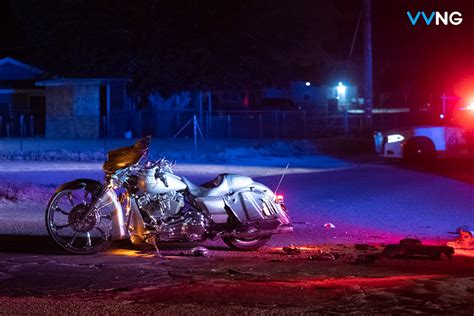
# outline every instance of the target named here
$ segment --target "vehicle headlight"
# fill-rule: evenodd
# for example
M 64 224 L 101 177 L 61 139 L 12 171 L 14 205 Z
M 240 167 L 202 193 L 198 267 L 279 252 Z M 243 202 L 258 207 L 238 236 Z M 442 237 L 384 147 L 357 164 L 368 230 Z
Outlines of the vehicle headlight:
M 404 136 L 403 136 L 399 134 L 395 134 L 391 135 L 388 135 L 387 138 L 387 142 L 390 143 L 400 142 L 404 140 Z

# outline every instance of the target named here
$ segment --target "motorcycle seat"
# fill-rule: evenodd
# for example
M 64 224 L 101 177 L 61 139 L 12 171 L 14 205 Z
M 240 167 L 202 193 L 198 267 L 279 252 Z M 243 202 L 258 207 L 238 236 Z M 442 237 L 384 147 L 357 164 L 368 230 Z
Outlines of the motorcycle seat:
M 198 197 L 216 197 L 223 196 L 245 187 L 253 183 L 253 181 L 250 177 L 238 175 L 226 174 L 221 174 L 217 176 L 217 177 L 210 181 L 199 185 L 194 184 L 185 177 L 182 178 L 183 182 L 186 184 L 191 195 Z

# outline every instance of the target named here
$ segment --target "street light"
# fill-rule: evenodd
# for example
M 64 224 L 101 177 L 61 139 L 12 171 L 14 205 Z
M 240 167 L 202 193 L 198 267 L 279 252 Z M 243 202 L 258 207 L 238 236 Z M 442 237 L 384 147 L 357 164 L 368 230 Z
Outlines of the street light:
M 341 82 L 339 82 L 336 88 L 336 99 L 345 101 L 346 99 L 346 95 L 347 87 Z

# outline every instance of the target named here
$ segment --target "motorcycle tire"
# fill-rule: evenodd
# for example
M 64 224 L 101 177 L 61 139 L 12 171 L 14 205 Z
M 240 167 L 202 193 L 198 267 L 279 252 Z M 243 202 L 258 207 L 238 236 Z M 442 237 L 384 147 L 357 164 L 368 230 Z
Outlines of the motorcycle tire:
M 245 251 L 249 251 L 256 250 L 262 247 L 263 246 L 270 240 L 271 236 L 260 236 L 262 237 L 258 237 L 250 239 L 237 238 L 233 237 L 222 237 L 222 240 L 231 248 L 236 250 Z
M 47 206 L 45 217 L 46 227 L 49 235 L 52 239 L 59 247 L 68 252 L 73 254 L 90 255 L 107 249 L 111 243 L 110 237 L 105 235 L 104 231 L 94 224 L 90 230 L 71 230 L 71 234 L 68 236 L 61 236 L 60 232 L 60 228 L 71 227 L 71 220 L 68 220 L 72 211 L 65 211 L 58 207 L 58 200 L 63 196 L 75 190 L 66 190 L 68 189 L 54 193 Z M 64 218 L 62 225 L 58 225 L 55 221 L 55 213 L 62 213 Z M 90 232 L 94 229 L 98 230 L 102 234 L 101 238 L 97 238 L 91 237 Z M 77 205 L 72 207 L 77 213 L 80 208 L 84 209 L 83 205 Z M 91 243 L 93 239 L 95 243 Z M 89 244 L 85 244 L 88 240 Z

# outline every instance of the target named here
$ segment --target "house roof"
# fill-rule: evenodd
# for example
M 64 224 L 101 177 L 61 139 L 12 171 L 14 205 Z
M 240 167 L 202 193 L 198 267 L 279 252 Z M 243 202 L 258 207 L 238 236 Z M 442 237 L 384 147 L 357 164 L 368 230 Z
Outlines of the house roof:
M 67 86 L 88 85 L 100 85 L 112 83 L 117 82 L 127 82 L 131 80 L 127 78 L 63 78 L 61 79 L 57 79 L 38 81 L 36 82 L 36 86 Z
M 42 76 L 46 74 L 46 72 L 38 68 L 8 57 L 0 59 L 0 80 L 10 80 L 8 81 L 17 80 L 32 80 Z

